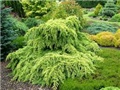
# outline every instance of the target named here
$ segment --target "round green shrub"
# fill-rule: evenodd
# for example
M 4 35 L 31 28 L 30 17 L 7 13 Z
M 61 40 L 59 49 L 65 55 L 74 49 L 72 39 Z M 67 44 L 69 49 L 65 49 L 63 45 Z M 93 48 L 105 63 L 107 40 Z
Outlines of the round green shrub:
M 119 14 L 115 14 L 111 19 L 110 21 L 115 22 L 120 22 L 120 12 Z
M 89 75 L 93 73 L 94 73 L 96 61 L 102 60 L 102 58 L 101 58 L 94 53 L 99 50 L 99 48 L 97 44 L 89 39 L 84 33 L 80 32 L 81 25 L 80 24 L 79 20 L 76 16 L 72 16 L 65 19 L 56 19 L 54 20 L 52 19 L 43 24 L 39 25 L 38 27 L 34 27 L 29 30 L 28 31 L 25 36 L 25 40 L 27 41 L 27 45 L 20 49 L 12 53 L 11 53 L 7 56 L 7 60 L 10 60 L 10 62 L 7 66 L 7 67 L 12 69 L 12 72 L 13 80 L 24 81 L 28 81 L 34 84 L 39 84 L 43 86 L 48 86 L 53 88 L 53 90 L 56 90 L 60 83 L 62 83 L 68 78 L 73 78 L 77 77 L 81 78 Z

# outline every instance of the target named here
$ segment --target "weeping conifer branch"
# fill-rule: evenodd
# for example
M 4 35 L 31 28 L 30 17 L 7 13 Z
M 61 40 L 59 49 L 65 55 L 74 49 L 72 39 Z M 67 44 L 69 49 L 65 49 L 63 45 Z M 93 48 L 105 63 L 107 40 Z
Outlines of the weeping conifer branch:
M 78 19 L 76 16 L 71 16 L 65 19 L 60 19 L 50 20 L 44 24 L 39 25 L 41 26 L 31 28 L 26 34 L 25 37 L 27 44 L 25 47 L 20 49 L 15 52 L 11 53 L 7 56 L 7 60 L 11 60 L 7 67 L 12 69 L 13 80 L 24 81 L 28 81 L 34 84 L 39 84 L 43 86 L 49 86 L 53 88 L 53 90 L 56 90 L 60 83 L 63 83 L 65 79 L 70 78 L 80 77 L 87 76 L 93 73 L 94 73 L 95 67 L 95 62 L 103 59 L 99 57 L 94 53 L 99 49 L 98 45 L 94 42 L 88 39 L 86 34 L 79 32 L 82 28 Z

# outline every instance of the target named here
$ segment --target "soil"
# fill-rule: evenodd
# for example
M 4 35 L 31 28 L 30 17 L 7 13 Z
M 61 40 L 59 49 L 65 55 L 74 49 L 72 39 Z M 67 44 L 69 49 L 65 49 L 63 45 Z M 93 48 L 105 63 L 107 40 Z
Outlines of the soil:
M 6 68 L 6 64 L 7 66 L 8 62 L 0 62 L 0 81 L 1 87 L 0 85 L 0 90 L 51 90 L 48 88 L 41 88 L 40 86 L 36 85 L 32 85 L 32 84 L 27 82 L 23 83 L 24 82 L 11 81 L 12 77 L 9 75 L 11 72 L 11 70 Z

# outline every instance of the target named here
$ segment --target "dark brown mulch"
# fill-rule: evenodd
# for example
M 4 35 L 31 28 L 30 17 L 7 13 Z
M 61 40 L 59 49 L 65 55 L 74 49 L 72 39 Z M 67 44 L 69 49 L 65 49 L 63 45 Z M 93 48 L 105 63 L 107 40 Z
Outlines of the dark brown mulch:
M 0 68 L 1 66 L 0 73 L 0 81 L 1 79 L 0 83 L 1 81 L 1 86 L 0 90 L 51 90 L 47 88 L 41 88 L 41 87 L 37 85 L 33 85 L 29 83 L 18 82 L 16 81 L 11 81 L 12 77 L 9 76 L 9 73 L 12 71 L 9 69 L 5 68 L 8 63 L 9 62 L 0 62 Z

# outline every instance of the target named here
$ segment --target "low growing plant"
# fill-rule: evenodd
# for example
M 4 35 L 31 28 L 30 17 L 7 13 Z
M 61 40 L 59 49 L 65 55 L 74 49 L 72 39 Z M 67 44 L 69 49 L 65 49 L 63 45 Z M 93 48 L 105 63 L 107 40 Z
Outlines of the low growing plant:
M 94 22 L 96 23 L 93 23 L 89 26 L 87 27 L 86 31 L 91 34 L 95 34 L 105 31 L 114 32 L 112 33 L 116 32 L 116 31 L 118 28 L 112 25 L 107 23 L 103 23 L 102 21 L 102 23 L 98 22 Z
M 111 46 L 120 47 L 120 33 L 118 29 L 117 32 L 114 34 L 110 32 L 103 32 L 99 33 L 96 35 L 91 35 L 88 37 L 92 38 L 90 39 L 98 43 L 99 45 L 104 46 Z

